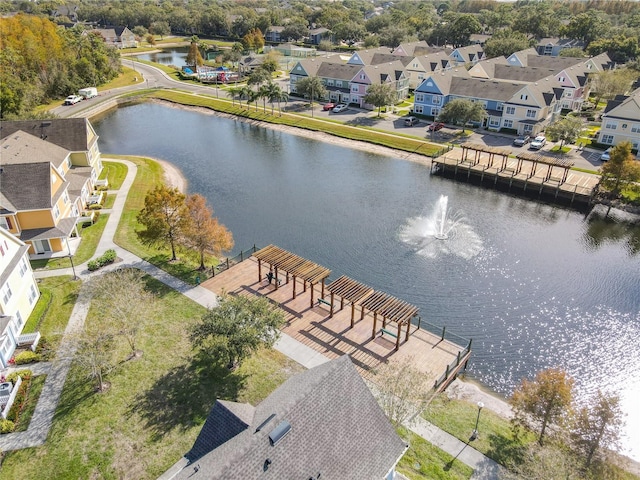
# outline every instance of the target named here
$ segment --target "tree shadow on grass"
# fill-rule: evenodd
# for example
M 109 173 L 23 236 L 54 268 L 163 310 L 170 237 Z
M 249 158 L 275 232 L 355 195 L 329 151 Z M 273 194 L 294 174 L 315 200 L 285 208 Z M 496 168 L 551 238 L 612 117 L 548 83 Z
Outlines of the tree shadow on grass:
M 493 434 L 489 436 L 491 447 L 486 453 L 486 456 L 492 459 L 498 463 L 505 466 L 523 463 L 526 447 L 520 442 L 504 436 Z
M 184 430 L 204 422 L 216 399 L 235 401 L 244 385 L 247 376 L 213 363 L 210 358 L 197 355 L 191 361 L 168 372 L 157 380 L 149 389 L 139 394 L 130 407 L 130 413 L 139 414 L 155 441 L 165 435 L 167 431 L 177 428 Z

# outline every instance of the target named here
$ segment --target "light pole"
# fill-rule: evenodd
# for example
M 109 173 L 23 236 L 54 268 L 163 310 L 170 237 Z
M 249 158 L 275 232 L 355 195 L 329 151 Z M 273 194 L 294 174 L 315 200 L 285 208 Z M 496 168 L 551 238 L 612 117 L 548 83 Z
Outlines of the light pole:
M 72 255 L 69 244 L 68 239 L 67 237 L 66 240 L 68 251 L 70 261 L 73 274 L 73 280 L 77 280 L 78 278 L 76 274 L 76 273 L 72 257 Z
M 478 410 L 475 427 L 470 438 L 470 441 L 475 441 L 478 437 L 478 425 L 481 411 L 484 406 L 483 402 L 479 401 L 477 404 L 478 408 Z

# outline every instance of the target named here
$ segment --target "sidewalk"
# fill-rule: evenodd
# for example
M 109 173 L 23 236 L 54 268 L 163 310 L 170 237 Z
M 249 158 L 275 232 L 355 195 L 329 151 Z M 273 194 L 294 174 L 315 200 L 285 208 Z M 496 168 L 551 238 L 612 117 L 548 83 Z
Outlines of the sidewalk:
M 7 451 L 39 446 L 46 441 L 63 387 L 70 369 L 75 350 L 69 338 L 69 333 L 82 329 L 87 316 L 91 302 L 91 294 L 85 283 L 81 289 L 64 334 L 57 357 L 53 362 L 34 366 L 31 370 L 48 374 L 38 403 L 27 431 L 8 434 L 0 436 L 0 450 Z M 104 159 L 126 163 L 128 170 L 126 178 L 116 195 L 116 199 L 102 236 L 96 250 L 96 255 L 100 255 L 109 249 L 115 249 L 122 262 L 108 266 L 96 272 L 89 272 L 86 262 L 77 266 L 76 271 L 80 279 L 85 280 L 124 265 L 140 269 L 201 305 L 210 308 L 217 306 L 217 298 L 214 293 L 200 286 L 192 286 L 119 247 L 113 241 L 127 196 L 137 173 L 137 166 L 129 161 Z M 456 458 L 475 469 L 472 479 L 483 480 L 498 480 L 499 466 L 471 447 L 422 419 L 418 417 L 413 425 L 407 427 Z M 274 348 L 308 369 L 329 361 L 326 357 L 282 332 Z M 34 274 L 38 278 L 72 274 L 71 268 L 38 272 Z

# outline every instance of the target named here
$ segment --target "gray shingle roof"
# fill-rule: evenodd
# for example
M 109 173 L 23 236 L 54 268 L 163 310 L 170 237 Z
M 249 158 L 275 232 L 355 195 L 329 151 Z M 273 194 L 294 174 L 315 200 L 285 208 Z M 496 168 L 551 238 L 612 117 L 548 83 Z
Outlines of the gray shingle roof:
M 34 229 L 22 230 L 21 235 L 21 240 L 26 241 L 40 240 L 58 238 L 68 238 L 76 224 L 78 217 L 67 217 L 62 219 L 61 219 L 55 227 L 50 227 Z
M 361 65 L 342 64 L 326 62 L 322 62 L 317 72 L 317 76 L 324 78 L 328 78 L 346 81 L 351 81 L 358 72 L 363 68 Z
M 39 163 L 23 164 L 14 164 L 2 165 L 2 173 L 0 173 L 0 188 L 2 196 L 6 198 L 11 206 L 3 205 L 5 207 L 14 211 L 48 209 L 52 208 L 52 201 L 51 182 L 50 178 L 51 172 L 51 165 L 48 161 Z
M 88 136 L 89 122 L 86 118 L 68 118 L 64 119 L 31 120 L 11 121 L 4 121 L 0 122 L 0 140 L 20 130 L 59 146 L 73 152 L 76 151 L 85 151 L 89 149 L 89 140 Z
M 399 437 L 356 370 L 348 356 L 344 356 L 290 378 L 256 407 L 251 424 L 240 433 L 185 468 L 174 478 L 195 480 L 204 479 L 246 480 L 253 479 L 306 479 L 320 475 L 322 479 L 360 480 L 381 479 L 392 469 L 407 447 Z M 290 424 L 291 430 L 275 445 L 270 444 L 269 434 L 284 421 Z M 200 433 L 219 441 L 234 432 L 232 431 Z M 231 411 L 218 401 L 213 408 L 225 416 Z M 193 448 L 205 449 L 199 437 Z M 211 426 L 221 422 L 210 417 L 206 422 Z
M 452 77 L 452 79 L 449 93 L 453 95 L 474 98 L 497 100 L 506 102 L 513 97 L 513 95 L 524 88 L 522 84 L 516 84 L 509 82 L 472 78 Z

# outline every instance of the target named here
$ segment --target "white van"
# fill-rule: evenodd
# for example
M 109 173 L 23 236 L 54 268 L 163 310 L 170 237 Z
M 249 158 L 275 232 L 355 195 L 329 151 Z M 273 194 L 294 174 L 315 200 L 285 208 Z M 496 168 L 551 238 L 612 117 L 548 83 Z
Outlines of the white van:
M 79 96 L 81 96 L 85 99 L 89 99 L 98 96 L 97 88 L 93 87 L 86 87 L 88 88 L 83 88 L 78 91 Z

